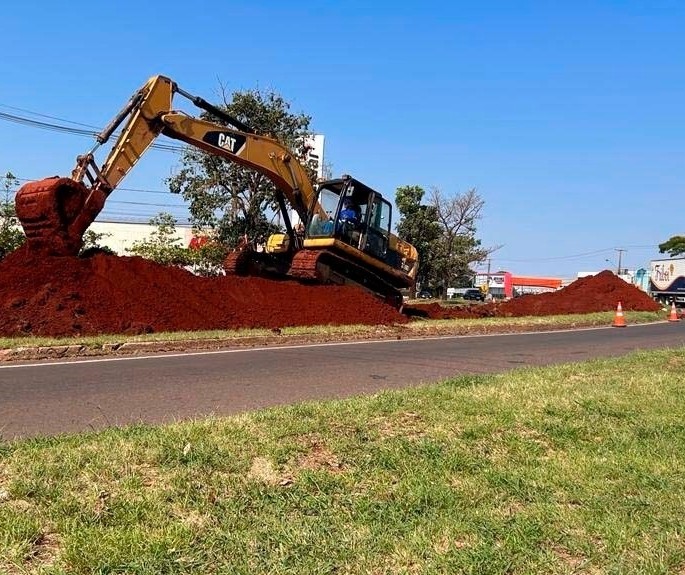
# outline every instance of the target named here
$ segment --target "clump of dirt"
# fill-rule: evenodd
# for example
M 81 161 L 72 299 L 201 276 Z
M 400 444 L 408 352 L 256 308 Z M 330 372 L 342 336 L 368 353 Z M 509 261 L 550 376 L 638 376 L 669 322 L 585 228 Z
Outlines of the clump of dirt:
M 412 307 L 410 314 L 435 319 L 496 317 L 511 317 L 580 314 L 615 310 L 620 301 L 624 311 L 658 311 L 662 307 L 645 292 L 621 279 L 610 271 L 606 270 L 598 274 L 579 279 L 558 291 L 518 297 L 508 301 L 482 304 L 474 304 L 462 307 L 446 308 L 436 304 L 418 304 Z
M 99 253 L 86 258 L 68 257 L 37 257 L 23 246 L 0 262 L 0 334 L 6 336 L 30 335 L 53 336 L 92 335 L 111 333 L 139 334 L 152 332 L 252 328 L 276 329 L 289 326 L 364 324 L 373 325 L 404 323 L 409 320 L 392 307 L 354 287 L 306 285 L 295 282 L 230 276 L 210 278 L 200 277 L 180 268 L 163 266 L 139 257 L 122 257 Z
M 424 304 L 414 304 L 410 306 L 405 306 L 402 312 L 411 317 L 430 319 L 474 319 L 486 317 L 495 317 L 496 313 L 496 306 L 493 304 L 472 304 L 460 306 L 447 307 L 435 302 Z

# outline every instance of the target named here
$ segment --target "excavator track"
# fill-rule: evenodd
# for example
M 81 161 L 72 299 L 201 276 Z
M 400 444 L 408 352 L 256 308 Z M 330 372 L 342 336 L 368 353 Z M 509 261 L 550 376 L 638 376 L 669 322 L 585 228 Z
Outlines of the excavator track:
M 288 273 L 289 276 L 303 281 L 314 281 L 320 283 L 329 283 L 343 285 L 354 285 L 374 294 L 398 309 L 402 307 L 403 299 L 399 290 L 377 275 L 358 265 L 327 250 L 313 250 L 303 249 L 294 256 Z
M 324 254 L 329 252 L 305 250 L 300 250 L 293 258 L 288 274 L 290 276 L 298 279 L 316 281 L 324 281 L 317 269 L 317 264 L 319 260 Z
M 245 249 L 240 250 L 236 250 L 228 254 L 224 260 L 223 265 L 226 275 L 247 275 L 251 257 L 251 250 Z
M 262 252 L 257 252 L 249 245 L 240 247 L 227 255 L 223 262 L 223 267 L 227 276 L 254 276 L 275 279 L 281 279 L 287 276 L 290 265 L 290 260 L 286 257 L 275 256 Z

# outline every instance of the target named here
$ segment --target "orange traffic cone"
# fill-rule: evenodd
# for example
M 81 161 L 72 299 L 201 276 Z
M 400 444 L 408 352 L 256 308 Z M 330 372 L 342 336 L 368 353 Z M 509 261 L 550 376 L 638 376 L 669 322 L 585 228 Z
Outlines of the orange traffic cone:
M 674 302 L 672 302 L 671 308 L 668 320 L 670 322 L 675 322 L 680 321 L 680 319 L 677 312 L 676 307 Z
M 626 327 L 625 319 L 623 314 L 621 302 L 618 302 L 617 308 L 613 324 L 614 327 Z

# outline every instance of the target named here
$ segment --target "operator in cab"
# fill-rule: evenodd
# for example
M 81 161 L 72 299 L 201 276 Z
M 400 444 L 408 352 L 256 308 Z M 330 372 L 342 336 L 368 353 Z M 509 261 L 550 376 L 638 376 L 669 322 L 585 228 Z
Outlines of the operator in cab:
M 341 230 L 346 223 L 349 223 L 354 229 L 360 224 L 361 212 L 360 207 L 355 204 L 351 198 L 346 198 L 343 203 L 343 209 L 340 211 L 338 221 L 338 229 Z

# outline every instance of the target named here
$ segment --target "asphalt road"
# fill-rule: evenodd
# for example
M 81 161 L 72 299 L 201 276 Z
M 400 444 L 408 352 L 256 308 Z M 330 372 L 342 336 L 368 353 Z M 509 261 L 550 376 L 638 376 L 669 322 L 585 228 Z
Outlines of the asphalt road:
M 222 351 L 28 363 L 0 364 L 0 433 L 4 439 L 73 432 L 138 422 L 158 423 L 211 414 L 222 415 L 309 399 L 336 398 L 433 382 L 462 374 L 499 372 L 527 365 L 543 365 L 625 354 L 634 350 L 685 346 L 685 322 L 600 329 L 526 334 L 310 345 L 303 346 L 233 349 Z

